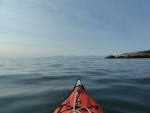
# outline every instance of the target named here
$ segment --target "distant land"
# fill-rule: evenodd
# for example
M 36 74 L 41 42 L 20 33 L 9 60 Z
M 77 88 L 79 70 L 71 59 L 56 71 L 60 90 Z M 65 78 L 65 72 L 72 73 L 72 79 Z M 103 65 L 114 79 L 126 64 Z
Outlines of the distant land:
M 126 53 L 115 55 L 109 55 L 105 58 L 112 58 L 110 59 L 117 58 L 150 58 L 150 50 L 146 50 L 148 51 L 142 51 L 134 52 Z
M 71 55 L 67 56 L 50 56 L 47 58 L 104 58 L 104 56 L 99 56 L 89 55 L 85 56 L 87 55 L 83 56 L 78 56 L 74 55 Z

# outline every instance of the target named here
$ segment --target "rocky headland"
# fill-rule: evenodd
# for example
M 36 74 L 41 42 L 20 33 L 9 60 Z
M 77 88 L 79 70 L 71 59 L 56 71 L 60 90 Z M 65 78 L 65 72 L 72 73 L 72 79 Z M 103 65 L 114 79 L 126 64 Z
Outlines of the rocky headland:
M 109 55 L 105 58 L 150 58 L 150 50 L 146 50 L 148 51 L 142 51 L 134 52 L 126 53 L 115 55 Z

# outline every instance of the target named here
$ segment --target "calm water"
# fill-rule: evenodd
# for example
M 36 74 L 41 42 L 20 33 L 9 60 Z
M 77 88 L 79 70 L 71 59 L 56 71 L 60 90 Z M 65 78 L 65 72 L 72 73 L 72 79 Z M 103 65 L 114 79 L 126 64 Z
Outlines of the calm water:
M 150 113 L 150 59 L 120 59 L 86 58 L 33 58 L 31 59 L 0 59 L 0 113 L 53 113 L 54 109 L 63 101 L 70 92 L 76 83 L 76 79 L 80 78 L 82 81 L 89 95 L 108 113 Z

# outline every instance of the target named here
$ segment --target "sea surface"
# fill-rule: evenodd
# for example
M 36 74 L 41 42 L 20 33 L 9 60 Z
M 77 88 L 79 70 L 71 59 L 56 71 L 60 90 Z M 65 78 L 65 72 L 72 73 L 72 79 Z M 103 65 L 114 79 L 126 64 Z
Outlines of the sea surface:
M 20 59 L 0 59 L 0 113 L 52 113 L 55 109 L 68 95 L 74 86 L 77 79 L 81 79 L 84 85 L 86 90 L 91 97 L 103 108 L 106 113 L 150 113 L 150 59 L 116 59 L 94 58 L 24 58 Z

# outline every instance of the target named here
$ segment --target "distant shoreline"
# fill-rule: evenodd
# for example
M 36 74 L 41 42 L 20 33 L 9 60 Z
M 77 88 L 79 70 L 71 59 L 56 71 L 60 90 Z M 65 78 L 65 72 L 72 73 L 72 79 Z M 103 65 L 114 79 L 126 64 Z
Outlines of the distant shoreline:
M 110 59 L 119 58 L 150 58 L 150 50 L 146 50 L 148 51 L 142 51 L 134 52 L 126 53 L 115 55 L 109 55 L 104 58 L 108 58 Z

